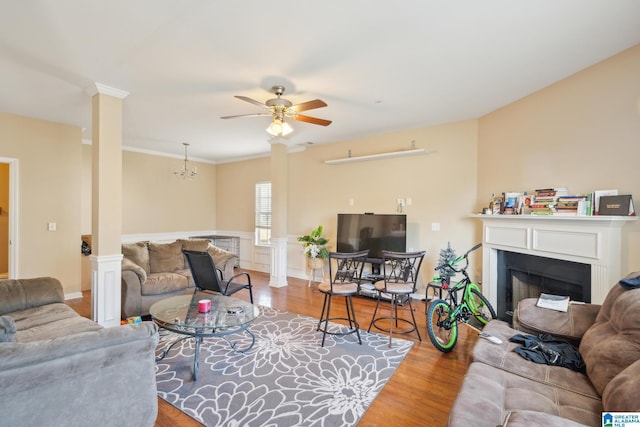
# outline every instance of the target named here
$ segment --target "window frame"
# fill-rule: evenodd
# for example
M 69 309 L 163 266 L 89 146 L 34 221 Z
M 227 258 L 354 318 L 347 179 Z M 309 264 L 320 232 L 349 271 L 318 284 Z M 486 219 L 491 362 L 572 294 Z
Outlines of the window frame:
M 263 181 L 255 184 L 255 204 L 254 209 L 255 212 L 254 223 L 255 230 L 254 235 L 254 244 L 257 246 L 271 246 L 272 209 L 272 187 L 270 181 Z

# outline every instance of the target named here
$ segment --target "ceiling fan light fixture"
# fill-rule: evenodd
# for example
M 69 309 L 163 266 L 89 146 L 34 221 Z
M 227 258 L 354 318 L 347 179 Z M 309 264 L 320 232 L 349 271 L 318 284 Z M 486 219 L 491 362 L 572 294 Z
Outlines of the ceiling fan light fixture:
M 292 132 L 293 128 L 284 120 L 274 119 L 270 125 L 266 130 L 270 135 L 275 136 L 285 136 Z

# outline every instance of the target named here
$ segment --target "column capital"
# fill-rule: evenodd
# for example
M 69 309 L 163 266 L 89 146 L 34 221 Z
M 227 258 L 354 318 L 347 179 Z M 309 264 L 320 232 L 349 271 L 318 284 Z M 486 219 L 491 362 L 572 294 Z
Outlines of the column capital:
M 99 93 L 122 99 L 126 98 L 129 94 L 129 92 L 102 84 L 98 83 L 94 83 L 85 90 L 92 97 Z

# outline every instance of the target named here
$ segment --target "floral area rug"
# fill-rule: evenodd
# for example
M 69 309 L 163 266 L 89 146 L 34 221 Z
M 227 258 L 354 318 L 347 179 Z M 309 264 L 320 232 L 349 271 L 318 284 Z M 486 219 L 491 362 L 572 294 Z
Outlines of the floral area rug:
M 338 336 L 327 336 L 324 347 L 320 347 L 322 332 L 316 332 L 317 319 L 260 306 L 260 315 L 250 327 L 256 338 L 254 346 L 245 353 L 235 352 L 225 340 L 217 337 L 205 339 L 200 348 L 198 379 L 193 381 L 193 359 L 195 344 L 192 338 L 175 345 L 165 358 L 157 363 L 156 371 L 158 394 L 163 399 L 207 426 L 353 426 L 357 423 L 412 347 L 414 342 L 394 337 L 392 348 L 388 348 L 388 336 L 361 331 L 362 345 L 358 345 L 356 335 Z M 180 336 L 162 330 L 157 355 Z M 227 337 L 241 348 L 251 342 L 251 337 L 245 333 Z M 343 326 L 329 324 L 335 329 Z

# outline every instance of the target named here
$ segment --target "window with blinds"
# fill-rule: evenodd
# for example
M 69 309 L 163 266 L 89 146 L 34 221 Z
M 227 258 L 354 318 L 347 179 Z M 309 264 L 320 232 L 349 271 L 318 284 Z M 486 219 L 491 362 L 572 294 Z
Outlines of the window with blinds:
M 255 189 L 255 245 L 270 245 L 271 231 L 271 182 L 264 182 L 262 183 L 257 183 Z

